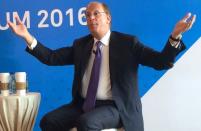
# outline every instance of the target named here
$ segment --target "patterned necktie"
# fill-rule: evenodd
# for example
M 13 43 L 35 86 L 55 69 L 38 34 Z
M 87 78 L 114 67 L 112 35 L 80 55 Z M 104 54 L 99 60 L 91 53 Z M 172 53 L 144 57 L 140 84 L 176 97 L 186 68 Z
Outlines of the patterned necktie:
M 100 41 L 97 41 L 96 44 L 97 50 L 96 48 L 95 56 L 92 69 L 91 72 L 90 80 L 89 83 L 87 93 L 83 106 L 83 110 L 86 112 L 87 112 L 94 108 L 95 104 L 97 91 L 98 87 L 100 73 L 100 69 L 101 61 L 102 57 L 100 48 L 102 44 Z

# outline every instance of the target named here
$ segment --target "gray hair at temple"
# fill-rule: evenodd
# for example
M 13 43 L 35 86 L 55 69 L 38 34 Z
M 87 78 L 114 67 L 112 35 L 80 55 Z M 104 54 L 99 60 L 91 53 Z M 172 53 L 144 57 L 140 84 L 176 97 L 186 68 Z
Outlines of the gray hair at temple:
M 106 14 L 111 16 L 110 11 L 108 7 L 105 3 L 101 3 L 101 5 L 102 5 L 104 10 Z

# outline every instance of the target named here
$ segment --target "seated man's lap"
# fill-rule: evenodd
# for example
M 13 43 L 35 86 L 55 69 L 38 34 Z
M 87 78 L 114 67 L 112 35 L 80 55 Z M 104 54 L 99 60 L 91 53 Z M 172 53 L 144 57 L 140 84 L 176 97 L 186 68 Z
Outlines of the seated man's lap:
M 89 112 L 83 114 L 79 117 L 77 121 L 76 126 L 78 129 L 79 131 L 79 126 L 82 126 L 82 124 L 88 128 L 93 130 L 94 129 L 101 129 L 116 128 L 121 126 L 119 113 L 116 107 L 112 105 L 103 105 L 105 106 L 101 106 L 97 107 L 93 110 Z
M 89 129 L 90 128 L 99 128 L 103 129 L 108 128 L 114 128 L 119 127 L 120 123 L 120 119 L 118 109 L 117 111 L 116 106 L 112 105 L 105 105 L 96 107 L 95 109 L 87 113 L 84 113 L 82 110 L 82 105 L 78 104 L 79 105 L 72 104 L 68 104 L 61 107 L 46 114 L 42 119 L 40 125 L 42 129 L 42 130 L 46 130 L 49 131 L 48 129 L 50 128 L 50 131 L 53 130 L 58 130 L 63 131 L 68 130 L 74 127 L 82 128 L 83 125 L 87 126 L 90 125 Z
M 42 119 L 40 125 L 41 128 L 45 130 L 48 130 L 50 125 L 53 127 L 50 127 L 58 130 L 62 130 L 61 131 L 65 129 L 66 130 L 73 128 L 75 126 L 75 122 L 78 117 L 83 113 L 80 106 L 71 104 L 66 104 L 68 105 L 64 105 L 46 114 Z

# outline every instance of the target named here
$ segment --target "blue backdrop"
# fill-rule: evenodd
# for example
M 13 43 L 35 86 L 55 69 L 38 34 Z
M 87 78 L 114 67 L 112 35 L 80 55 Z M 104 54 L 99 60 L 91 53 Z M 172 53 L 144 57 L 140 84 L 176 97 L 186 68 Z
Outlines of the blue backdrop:
M 24 71 L 28 73 L 29 83 L 29 90 L 33 92 L 39 92 L 42 94 L 42 98 L 38 115 L 34 131 L 40 131 L 39 126 L 39 122 L 44 114 L 70 101 L 71 99 L 71 92 L 73 72 L 73 66 L 62 66 L 52 67 L 43 64 L 24 51 L 26 45 L 23 39 L 20 38 L 13 34 L 6 23 L 6 19 L 13 21 L 13 16 L 19 15 L 20 19 L 24 21 L 30 32 L 35 38 L 43 43 L 50 48 L 55 49 L 60 47 L 72 45 L 73 40 L 89 33 L 86 25 L 86 21 L 83 15 L 83 10 L 90 0 L 75 0 L 61 1 L 51 0 L 53 1 L 45 0 L 41 1 L 37 0 L 11 0 L 2 0 L 0 3 L 0 72 L 11 72 Z M 157 50 L 161 50 L 166 42 L 176 22 L 182 18 L 187 12 L 191 12 L 197 14 L 197 21 L 191 30 L 183 35 L 183 39 L 187 46 L 188 49 L 201 34 L 201 24 L 200 20 L 201 8 L 201 2 L 198 0 L 162 0 L 126 0 L 122 1 L 118 0 L 113 1 L 109 0 L 101 0 L 109 6 L 112 16 L 112 30 L 118 31 L 135 35 L 145 44 Z M 158 79 L 163 75 L 164 71 L 159 72 L 147 67 L 140 67 L 139 76 L 140 93 L 142 97 Z

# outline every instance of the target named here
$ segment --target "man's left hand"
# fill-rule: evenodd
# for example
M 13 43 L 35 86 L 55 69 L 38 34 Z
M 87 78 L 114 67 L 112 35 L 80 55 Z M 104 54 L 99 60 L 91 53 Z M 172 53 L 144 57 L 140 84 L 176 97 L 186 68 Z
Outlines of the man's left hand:
M 191 28 L 194 23 L 196 19 L 196 15 L 193 15 L 192 17 L 191 13 L 187 13 L 187 15 L 182 19 L 178 22 L 177 23 L 175 26 L 173 31 L 172 34 L 171 34 L 174 39 L 179 39 L 182 34 L 183 33 L 189 30 L 190 28 L 191 30 Z

